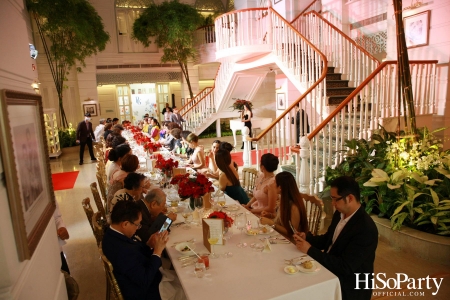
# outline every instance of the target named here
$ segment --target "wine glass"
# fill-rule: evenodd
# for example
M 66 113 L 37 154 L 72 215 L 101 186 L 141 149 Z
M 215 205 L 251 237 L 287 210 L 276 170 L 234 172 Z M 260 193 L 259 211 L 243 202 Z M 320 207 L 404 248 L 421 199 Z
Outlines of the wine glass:
M 241 230 L 241 234 L 246 227 L 247 223 L 247 218 L 245 213 L 239 213 L 241 214 L 237 214 L 236 217 L 235 222 L 237 229 Z M 243 243 L 241 242 L 236 245 L 241 248 L 243 247 L 246 247 L 246 243 Z
M 184 219 L 185 224 L 182 228 L 186 230 L 190 229 L 192 227 L 188 224 L 190 224 L 192 220 L 192 211 L 189 205 L 188 204 L 182 213 L 182 215 L 185 220 Z
M 222 238 L 223 235 L 221 233 L 217 233 L 215 234 L 210 231 L 208 231 L 208 241 L 211 246 L 211 253 L 210 258 L 215 259 L 220 257 L 214 253 L 214 245 L 218 243 L 219 239 L 223 239 Z
M 225 194 L 221 191 L 217 196 L 217 204 L 222 208 L 226 205 L 226 201 Z

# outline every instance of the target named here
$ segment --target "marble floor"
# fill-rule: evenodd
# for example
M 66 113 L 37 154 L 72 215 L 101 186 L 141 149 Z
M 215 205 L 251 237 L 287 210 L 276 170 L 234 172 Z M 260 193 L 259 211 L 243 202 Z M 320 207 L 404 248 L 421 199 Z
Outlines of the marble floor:
M 78 166 L 78 146 L 63 154 L 58 158 L 51 158 L 50 163 L 52 173 L 75 171 L 80 171 L 73 189 L 68 190 L 56 191 L 55 195 L 60 207 L 61 212 L 70 236 L 64 248 L 71 274 L 79 284 L 80 294 L 78 299 L 82 300 L 105 299 L 105 278 L 103 268 L 99 256 L 94 236 L 87 220 L 81 204 L 82 199 L 88 197 L 93 198 L 88 184 L 95 182 L 95 163 L 91 163 L 86 150 L 85 157 L 85 165 Z M 405 273 L 411 278 L 421 278 L 439 272 L 445 272 L 450 273 L 450 267 L 430 262 L 421 258 L 412 256 L 390 246 L 386 243 L 380 241 L 376 252 L 375 273 L 387 273 L 386 278 L 394 277 L 396 273 Z M 450 276 L 443 280 L 437 296 L 430 295 L 434 288 L 430 290 L 424 289 L 425 295 L 421 296 L 393 297 L 388 299 L 435 299 L 446 300 L 450 298 Z M 207 148 L 215 138 L 199 140 Z M 232 137 L 226 137 L 221 139 L 232 143 Z M 205 299 L 210 298 L 205 295 Z

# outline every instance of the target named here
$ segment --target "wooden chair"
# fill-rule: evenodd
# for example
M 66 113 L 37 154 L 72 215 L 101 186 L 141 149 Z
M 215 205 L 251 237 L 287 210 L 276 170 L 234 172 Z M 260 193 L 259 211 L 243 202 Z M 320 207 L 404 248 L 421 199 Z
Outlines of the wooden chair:
M 102 174 L 96 173 L 96 175 L 98 183 L 98 187 L 100 190 L 101 195 L 106 207 L 106 206 L 107 200 L 106 202 L 107 197 L 106 188 L 106 181 L 105 183 L 106 178 L 103 178 Z
M 256 179 L 258 175 L 258 171 L 254 168 L 244 168 L 242 171 L 242 176 L 243 182 L 242 186 L 251 199 L 253 196 L 253 192 L 255 185 Z
M 107 226 L 107 221 L 102 216 L 101 212 L 99 211 L 98 211 L 93 214 L 92 221 L 93 230 L 97 243 L 97 245 L 100 245 L 102 241 L 104 234 L 105 227 Z
M 322 220 L 324 205 L 322 200 L 313 195 L 303 194 L 301 194 L 302 198 L 303 198 L 306 210 L 308 221 L 308 226 L 310 231 L 313 235 L 317 235 L 319 231 L 320 227 L 320 224 Z
M 93 231 L 95 236 L 94 228 L 93 227 L 92 220 L 94 213 L 92 207 L 90 203 L 90 199 L 88 198 L 86 198 L 82 200 L 82 205 L 88 220 L 91 228 Z
M 94 150 L 94 154 L 98 161 L 104 161 L 104 153 L 103 148 L 104 148 L 103 144 L 99 143 L 98 143 L 93 146 Z
M 124 299 L 122 295 L 118 284 L 113 272 L 113 266 L 103 253 L 102 249 L 102 245 L 100 242 L 99 249 L 98 247 L 104 267 L 104 268 L 107 279 L 106 284 L 107 282 L 106 295 L 106 300 L 110 299 L 111 291 L 112 291 L 116 299 L 120 300 Z
M 91 191 L 93 195 L 94 200 L 96 204 L 98 211 L 101 212 L 103 218 L 106 219 L 106 214 L 105 207 L 100 196 L 100 194 L 97 188 L 97 184 L 98 183 L 94 182 L 90 184 Z

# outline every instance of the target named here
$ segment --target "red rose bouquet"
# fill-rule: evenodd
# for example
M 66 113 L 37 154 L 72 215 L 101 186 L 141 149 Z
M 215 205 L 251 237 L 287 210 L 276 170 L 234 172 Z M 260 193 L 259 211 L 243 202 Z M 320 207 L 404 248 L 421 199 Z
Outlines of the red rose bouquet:
M 231 226 L 233 223 L 235 221 L 224 212 L 220 211 L 214 211 L 207 217 L 210 218 L 216 218 L 223 219 L 224 221 L 224 226 L 227 227 L 231 227 Z
M 188 173 L 181 175 L 177 175 L 173 177 L 170 183 L 172 184 L 176 184 L 179 186 L 178 193 L 181 198 L 191 198 L 189 197 L 197 198 L 202 196 L 209 192 L 213 192 L 215 190 L 212 186 L 212 182 L 209 181 L 207 177 L 202 174 L 198 173 L 195 175 L 191 175 Z
M 230 107 L 234 110 L 243 111 L 244 109 L 244 105 L 247 104 L 248 104 L 251 109 L 253 106 L 252 102 L 250 101 L 238 99 L 233 103 L 234 104 Z
M 151 153 L 158 150 L 161 146 L 162 145 L 158 142 L 150 142 L 152 141 L 148 138 L 149 140 L 145 142 L 144 142 L 143 146 L 144 150 Z
M 172 171 L 172 169 L 178 167 L 178 161 L 176 161 L 171 158 L 167 159 L 168 160 L 164 159 L 160 154 L 157 158 L 156 162 L 155 167 L 163 171 L 164 172 L 168 171 Z

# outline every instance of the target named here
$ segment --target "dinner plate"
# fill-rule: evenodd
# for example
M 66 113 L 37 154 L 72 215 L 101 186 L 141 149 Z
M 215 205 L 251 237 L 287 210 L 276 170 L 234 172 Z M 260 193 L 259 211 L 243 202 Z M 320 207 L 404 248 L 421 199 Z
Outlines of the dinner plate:
M 285 266 L 284 268 L 284 272 L 290 275 L 293 275 L 299 272 L 299 269 L 295 266 L 289 265 L 291 266 Z
M 267 226 L 261 226 L 259 230 L 259 234 L 264 235 L 270 234 L 274 232 L 274 229 L 272 227 L 265 225 Z M 265 232 L 263 229 L 264 227 L 266 230 Z
M 225 207 L 224 208 L 225 210 L 232 211 L 238 211 L 240 208 L 240 206 L 235 204 L 233 205 L 228 205 Z
M 307 273 L 314 273 L 320 270 L 320 269 L 317 264 L 313 261 L 310 262 L 314 265 L 313 266 L 311 269 L 307 269 L 302 266 L 301 264 L 299 265 L 297 265 L 297 267 L 300 272 Z
M 250 236 L 254 236 L 258 235 L 259 231 L 258 233 L 258 230 L 254 229 L 249 229 L 251 230 L 246 230 L 246 234 Z
M 187 247 L 188 245 L 190 248 L 194 248 L 194 244 L 193 243 L 185 242 L 181 242 L 175 246 L 175 249 L 181 254 L 186 256 L 191 255 L 195 255 L 195 253 L 190 250 L 185 250 Z

